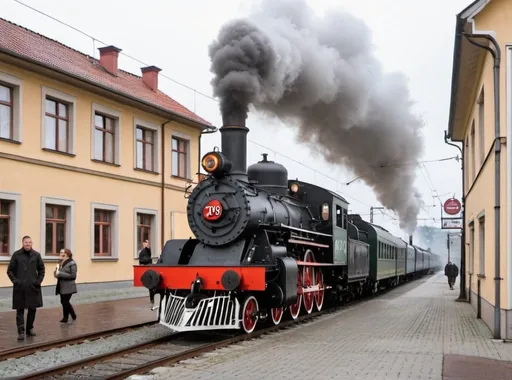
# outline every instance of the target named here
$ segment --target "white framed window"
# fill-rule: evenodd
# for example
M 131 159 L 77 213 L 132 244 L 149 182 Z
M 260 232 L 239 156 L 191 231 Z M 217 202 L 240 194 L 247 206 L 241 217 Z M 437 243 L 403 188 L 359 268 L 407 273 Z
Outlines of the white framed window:
M 121 112 L 92 102 L 91 129 L 91 159 L 96 162 L 107 163 L 107 164 L 120 165 L 120 160 L 121 136 L 120 132 L 121 118 Z
M 485 116 L 484 109 L 485 111 L 484 91 L 484 87 L 482 86 L 479 97 L 477 102 L 478 106 L 478 118 L 479 140 L 479 147 L 480 165 L 482 165 L 484 161 L 485 157 Z
M 192 179 L 191 160 L 191 138 L 189 135 L 176 131 L 171 131 L 171 176 L 174 177 L 186 179 Z
M 154 173 L 158 173 L 159 167 L 160 127 L 157 125 L 134 117 L 134 168 Z
M 91 236 L 90 240 L 91 246 L 91 259 L 96 260 L 117 260 L 119 257 L 119 207 L 116 205 L 97 203 L 91 203 Z
M 152 256 L 157 256 L 159 251 L 158 246 L 159 233 L 158 228 L 158 211 L 153 209 L 135 208 L 134 211 L 134 258 L 138 259 L 140 250 L 143 248 L 143 243 L 146 239 L 149 240 Z
M 469 254 L 469 274 L 474 274 L 474 251 L 475 238 L 474 221 L 470 221 L 470 223 L 468 224 L 470 232 Z
M 476 162 L 477 162 L 476 158 L 475 143 L 475 123 L 474 118 L 471 125 L 470 136 L 470 145 L 471 143 L 470 149 L 471 169 L 471 178 L 473 182 L 475 180 L 476 172 Z
M 41 148 L 45 150 L 76 155 L 76 98 L 62 92 L 48 87 L 42 86 L 42 104 L 41 127 Z
M 75 206 L 75 202 L 72 200 L 57 198 L 47 197 L 41 196 L 41 242 L 40 253 L 45 260 L 52 259 L 58 260 L 60 250 L 64 248 L 69 248 L 74 254 Z
M 479 273 L 477 273 L 481 276 L 485 276 L 485 215 L 486 214 L 482 213 L 478 215 L 479 229 Z
M 20 231 L 21 195 L 18 193 L 0 192 L 0 261 L 8 261 L 13 252 L 20 248 L 20 238 L 21 240 Z
M 0 140 L 21 143 L 22 141 L 22 127 L 23 125 L 22 118 L 23 81 L 20 79 L 6 73 L 0 72 Z
M 464 167 L 464 187 L 463 191 L 466 195 L 471 186 L 470 181 L 470 164 L 469 143 L 469 136 L 466 136 L 465 141 L 464 158 L 463 156 L 464 163 L 463 161 Z

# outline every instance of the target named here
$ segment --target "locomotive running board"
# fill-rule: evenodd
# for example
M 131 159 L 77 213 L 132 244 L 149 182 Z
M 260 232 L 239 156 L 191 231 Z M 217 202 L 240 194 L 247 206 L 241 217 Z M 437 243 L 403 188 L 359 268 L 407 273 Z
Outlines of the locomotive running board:
M 327 245 L 319 243 L 312 242 L 305 240 L 289 239 L 288 242 L 291 243 L 305 245 L 313 246 L 323 248 L 329 248 L 329 245 Z
M 296 262 L 298 266 L 306 266 L 321 267 L 340 266 L 346 266 L 347 264 L 326 263 L 314 262 L 308 262 L 297 260 Z
M 310 230 L 307 230 L 296 227 L 291 226 L 281 223 L 279 227 L 284 228 L 292 230 L 297 231 L 308 234 L 313 234 L 318 236 L 331 237 L 331 239 L 333 235 L 329 234 L 322 233 Z

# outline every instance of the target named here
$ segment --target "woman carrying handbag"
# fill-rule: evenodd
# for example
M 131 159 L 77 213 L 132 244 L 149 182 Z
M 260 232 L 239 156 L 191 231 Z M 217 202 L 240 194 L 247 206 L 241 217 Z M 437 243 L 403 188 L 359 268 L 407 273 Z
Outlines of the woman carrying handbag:
M 77 316 L 70 301 L 72 294 L 77 293 L 76 281 L 77 270 L 77 266 L 75 262 L 72 258 L 72 252 L 67 248 L 61 250 L 59 255 L 60 261 L 60 265 L 58 265 L 54 273 L 54 277 L 58 279 L 56 289 L 56 295 L 60 295 L 61 302 L 63 310 L 63 319 L 59 322 L 64 323 L 68 322 L 69 315 L 71 315 L 72 319 L 76 320 Z

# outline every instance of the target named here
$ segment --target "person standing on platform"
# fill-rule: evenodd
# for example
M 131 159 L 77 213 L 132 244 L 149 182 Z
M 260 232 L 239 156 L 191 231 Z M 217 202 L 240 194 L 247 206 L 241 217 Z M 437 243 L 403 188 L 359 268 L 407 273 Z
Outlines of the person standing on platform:
M 451 291 L 452 290 L 455 283 L 456 277 L 458 276 L 459 270 L 457 266 L 453 263 L 451 261 L 446 264 L 444 271 L 445 272 L 445 276 L 449 277 L 448 278 L 448 283 L 450 287 Z
M 140 250 L 139 255 L 139 265 L 147 265 L 152 264 L 152 256 L 151 249 L 149 246 L 149 240 L 145 239 L 143 243 L 143 248 Z M 149 290 L 150 299 L 150 303 L 154 305 L 154 298 L 155 292 L 151 290 Z
M 43 306 L 41 286 L 45 275 L 45 267 L 42 259 L 40 253 L 32 249 L 32 239 L 28 236 L 24 236 L 22 240 L 22 248 L 14 252 L 7 269 L 7 274 L 13 285 L 13 295 L 12 308 L 16 310 L 16 321 L 18 332 L 18 340 L 23 340 L 25 337 L 25 331 L 27 336 L 34 336 L 36 335 L 33 329 L 35 320 L 36 309 Z M 24 313 L 25 308 L 28 310 L 25 330 Z
M 77 267 L 76 263 L 72 258 L 72 252 L 67 248 L 61 250 L 59 256 L 60 260 L 60 264 L 56 269 L 54 273 L 54 277 L 57 278 L 56 295 L 60 295 L 60 298 L 63 310 L 63 318 L 59 321 L 62 323 L 67 323 L 70 315 L 74 321 L 77 317 L 73 307 L 70 302 L 70 300 L 73 294 L 77 293 L 76 281 L 77 271 Z

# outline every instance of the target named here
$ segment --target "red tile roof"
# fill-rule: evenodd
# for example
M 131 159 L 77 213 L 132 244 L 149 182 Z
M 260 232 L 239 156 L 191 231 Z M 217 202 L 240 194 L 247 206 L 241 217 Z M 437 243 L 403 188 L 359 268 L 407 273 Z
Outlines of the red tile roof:
M 0 18 L 0 51 L 8 51 L 51 68 L 101 86 L 126 96 L 131 97 L 148 104 L 207 126 L 211 124 L 171 98 L 161 91 L 153 92 L 143 82 L 141 77 L 118 69 L 118 76 L 114 77 L 99 65 L 99 60 L 71 48 L 56 41 L 18 25 L 4 19 Z

